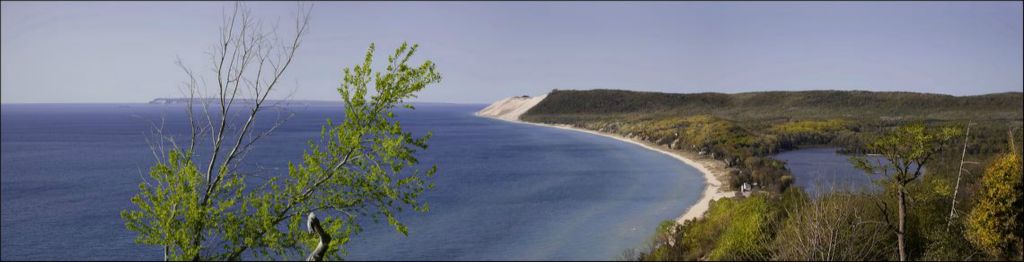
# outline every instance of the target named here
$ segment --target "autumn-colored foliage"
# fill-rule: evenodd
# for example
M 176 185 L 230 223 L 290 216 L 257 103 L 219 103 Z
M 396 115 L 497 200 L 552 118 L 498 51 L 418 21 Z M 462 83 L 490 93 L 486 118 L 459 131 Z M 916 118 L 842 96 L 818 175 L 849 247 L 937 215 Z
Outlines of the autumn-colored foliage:
M 1014 152 L 1003 155 L 987 167 L 981 179 L 982 188 L 976 204 L 969 214 L 967 225 L 968 239 L 989 255 L 998 258 L 1009 259 L 1014 258 L 1018 260 L 1022 259 L 1022 244 L 1022 232 L 1024 232 L 1024 222 L 1021 222 L 1024 211 L 1024 187 L 1022 181 L 1022 175 L 1021 154 Z

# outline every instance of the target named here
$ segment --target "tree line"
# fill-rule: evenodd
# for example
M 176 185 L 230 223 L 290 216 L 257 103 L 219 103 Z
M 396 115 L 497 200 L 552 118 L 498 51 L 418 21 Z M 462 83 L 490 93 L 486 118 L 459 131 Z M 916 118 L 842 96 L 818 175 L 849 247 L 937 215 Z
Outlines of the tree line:
M 622 258 L 629 260 L 954 260 L 1021 259 L 1021 204 L 1020 141 L 1024 106 L 1019 92 L 962 97 L 901 92 L 829 91 L 767 92 L 732 94 L 671 94 L 609 90 L 573 91 L 556 90 L 522 117 L 527 121 L 563 124 L 626 136 L 717 159 L 729 166 L 728 184 L 732 187 L 755 182 L 760 186 L 751 197 L 716 200 L 703 218 L 679 224 L 669 220 L 662 224 L 645 248 L 625 252 Z M 879 192 L 837 191 L 810 197 L 799 188 L 792 186 L 793 178 L 783 163 L 771 155 L 808 146 L 834 146 L 851 155 L 851 161 L 871 175 L 886 177 Z M 882 155 L 889 162 L 872 162 L 858 156 L 865 153 Z

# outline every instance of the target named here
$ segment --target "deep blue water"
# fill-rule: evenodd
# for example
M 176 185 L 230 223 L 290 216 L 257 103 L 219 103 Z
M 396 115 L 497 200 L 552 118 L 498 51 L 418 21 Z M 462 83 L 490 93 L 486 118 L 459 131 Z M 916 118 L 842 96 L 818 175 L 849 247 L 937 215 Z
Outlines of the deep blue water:
M 879 190 L 881 188 L 872 181 L 883 179 L 881 175 L 870 175 L 866 172 L 855 167 L 849 160 L 850 156 L 837 153 L 838 148 L 811 148 L 785 152 L 775 155 L 774 158 L 786 162 L 786 166 L 794 176 L 796 186 L 800 187 L 812 196 L 831 191 Z M 868 157 L 872 161 L 881 159 L 880 157 Z M 889 163 L 883 159 L 881 163 L 886 164 Z
M 428 213 L 402 213 L 399 218 L 409 226 L 409 237 L 403 237 L 385 224 L 371 224 L 347 246 L 350 259 L 614 259 L 625 249 L 642 245 L 661 220 L 674 219 L 699 198 L 703 185 L 702 176 L 693 168 L 664 155 L 611 139 L 584 133 L 504 122 L 471 115 L 484 105 L 424 105 L 415 111 L 399 113 L 403 126 L 418 134 L 433 131 L 430 147 L 420 155 L 421 162 L 437 164 L 436 188 L 422 196 L 432 207 Z M 2 105 L 2 170 L 0 177 L 2 200 L 2 240 L 0 260 L 41 260 L 64 259 L 108 260 L 162 259 L 160 248 L 133 244 L 134 233 L 125 229 L 118 212 L 131 206 L 129 201 L 154 159 L 145 139 L 153 124 L 164 126 L 170 132 L 183 132 L 182 107 L 138 104 L 68 105 Z M 299 159 L 308 139 L 315 138 L 327 117 L 338 119 L 341 114 L 338 107 L 313 106 L 290 108 L 295 115 L 246 157 L 247 162 L 262 168 L 262 175 L 276 175 L 286 170 L 287 161 Z

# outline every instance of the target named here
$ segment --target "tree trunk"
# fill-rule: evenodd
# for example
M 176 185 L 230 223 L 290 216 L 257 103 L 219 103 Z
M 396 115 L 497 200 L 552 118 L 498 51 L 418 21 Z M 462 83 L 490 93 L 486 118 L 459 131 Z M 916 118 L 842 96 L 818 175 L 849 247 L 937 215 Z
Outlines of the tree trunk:
M 318 219 L 316 219 L 315 215 L 311 212 L 309 215 L 309 219 L 307 223 L 307 226 L 310 231 L 317 234 L 321 238 L 317 246 L 310 254 L 307 258 L 307 261 L 322 261 L 325 255 L 329 245 L 332 239 L 328 233 L 324 231 Z
M 899 257 L 900 261 L 907 261 L 907 256 L 905 242 L 905 222 L 906 212 L 905 193 L 902 185 L 898 190 L 898 229 L 897 234 Z
M 321 240 L 318 244 L 314 251 L 307 257 L 307 261 L 323 261 L 324 256 L 327 250 L 328 244 L 330 241 L 329 235 L 326 239 L 321 234 Z
M 959 187 L 960 182 L 961 180 L 965 157 L 969 139 L 970 128 L 973 123 L 969 121 L 967 128 L 963 150 L 957 178 L 951 205 L 951 209 L 948 220 L 947 225 L 947 233 L 950 226 L 951 226 L 956 215 L 955 214 L 956 209 L 955 208 Z

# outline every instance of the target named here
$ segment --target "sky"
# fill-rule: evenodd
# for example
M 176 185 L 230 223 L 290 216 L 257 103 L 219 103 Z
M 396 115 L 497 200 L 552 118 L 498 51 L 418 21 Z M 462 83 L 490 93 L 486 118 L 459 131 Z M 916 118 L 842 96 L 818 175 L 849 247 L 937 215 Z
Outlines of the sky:
M 1024 34 L 1021 2 L 498 2 L 314 2 L 309 33 L 288 72 L 279 96 L 291 95 L 292 99 L 337 100 L 341 69 L 359 64 L 369 44 L 376 43 L 380 60 L 404 41 L 421 45 L 413 61 L 433 60 L 443 77 L 442 82 L 422 90 L 417 102 L 486 103 L 513 95 L 541 95 L 555 89 L 621 89 L 678 93 L 714 92 L 731 93 L 773 90 L 843 90 L 906 91 L 968 95 L 1024 90 Z M 212 79 L 208 53 L 217 39 L 223 12 L 234 4 L 227 2 L 1 2 L 0 7 L 0 103 L 56 103 L 145 102 L 158 97 L 181 97 L 179 86 L 185 78 L 174 62 L 177 58 Z M 256 17 L 287 27 L 295 12 L 296 2 L 249 2 Z

